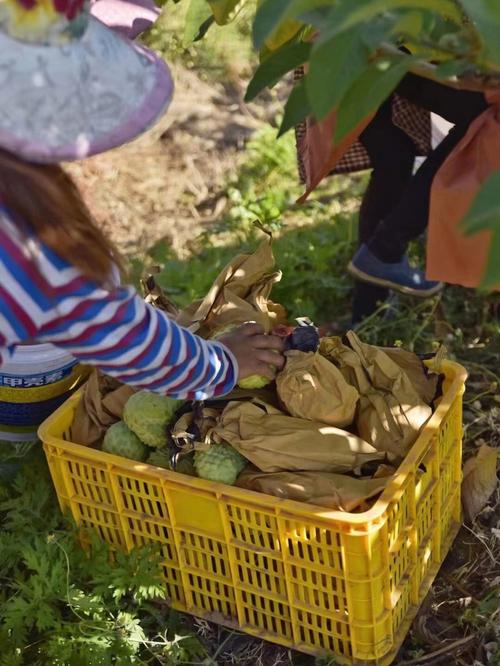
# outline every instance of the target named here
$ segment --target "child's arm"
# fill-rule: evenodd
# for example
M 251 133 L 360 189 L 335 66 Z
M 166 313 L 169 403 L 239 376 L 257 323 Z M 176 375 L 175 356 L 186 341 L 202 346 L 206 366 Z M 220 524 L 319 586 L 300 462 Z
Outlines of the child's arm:
M 105 373 L 134 386 L 168 394 L 180 398 L 190 398 L 200 400 L 227 393 L 234 387 L 238 376 L 238 366 L 234 357 L 226 347 L 215 342 L 208 342 L 179 326 L 164 313 L 147 304 L 132 288 L 119 288 L 108 292 L 98 287 L 89 294 L 63 298 L 58 305 L 59 316 L 47 323 L 40 331 L 38 338 L 66 349 L 82 362 L 99 367 Z

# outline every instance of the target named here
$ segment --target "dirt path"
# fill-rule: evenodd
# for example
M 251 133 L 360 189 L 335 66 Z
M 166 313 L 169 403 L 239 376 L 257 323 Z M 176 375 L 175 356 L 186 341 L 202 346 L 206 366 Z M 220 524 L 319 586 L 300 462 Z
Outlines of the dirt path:
M 242 104 L 243 87 L 229 86 L 227 90 L 219 84 L 210 84 L 199 79 L 195 72 L 174 65 L 173 70 L 176 82 L 176 92 L 169 112 L 153 130 L 129 145 L 82 162 L 68 165 L 96 217 L 124 253 L 136 255 L 164 237 L 181 256 L 189 247 L 189 243 L 218 213 L 220 188 L 237 166 L 245 142 L 262 123 L 264 112 L 262 108 Z

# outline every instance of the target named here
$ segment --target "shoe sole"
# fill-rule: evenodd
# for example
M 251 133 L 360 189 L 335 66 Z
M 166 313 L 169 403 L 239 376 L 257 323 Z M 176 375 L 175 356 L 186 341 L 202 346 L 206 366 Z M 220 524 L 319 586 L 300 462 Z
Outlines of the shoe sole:
M 394 282 L 375 277 L 365 273 L 357 268 L 351 261 L 348 266 L 348 272 L 354 277 L 364 282 L 370 283 L 396 291 L 403 294 L 423 298 L 430 297 L 440 292 L 443 288 L 445 284 L 441 283 L 430 289 L 424 290 L 417 290 L 410 287 L 406 287 Z

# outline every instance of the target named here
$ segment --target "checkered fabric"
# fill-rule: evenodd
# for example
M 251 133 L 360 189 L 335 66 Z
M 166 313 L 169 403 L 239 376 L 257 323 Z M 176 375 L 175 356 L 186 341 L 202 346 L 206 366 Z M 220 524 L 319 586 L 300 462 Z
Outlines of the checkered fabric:
M 415 105 L 399 95 L 394 94 L 392 104 L 392 119 L 394 124 L 401 129 L 414 141 L 420 155 L 425 156 L 432 150 L 432 129 L 430 112 Z M 350 173 L 371 168 L 371 164 L 369 154 L 358 139 L 336 165 L 330 174 Z M 306 182 L 305 167 L 301 158 L 298 147 L 307 133 L 307 126 L 305 120 L 295 127 L 299 176 L 302 183 Z M 304 67 L 298 67 L 294 73 L 294 81 L 300 81 L 304 75 Z

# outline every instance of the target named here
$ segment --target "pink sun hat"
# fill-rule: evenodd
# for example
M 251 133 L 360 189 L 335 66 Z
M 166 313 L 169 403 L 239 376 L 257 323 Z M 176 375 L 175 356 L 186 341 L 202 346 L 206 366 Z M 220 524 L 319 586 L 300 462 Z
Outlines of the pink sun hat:
M 140 34 L 148 29 L 155 23 L 161 12 L 160 8 L 155 4 L 154 0 L 91 0 L 91 14 L 97 18 L 106 25 L 122 34 L 130 39 L 134 39 Z
M 172 98 L 173 84 L 169 69 L 165 62 L 149 50 L 130 41 L 89 14 L 89 4 L 84 0 L 0 0 L 0 88 L 3 92 L 0 107 L 0 147 L 28 161 L 48 163 L 80 159 L 121 145 L 133 139 L 150 127 L 164 114 Z

